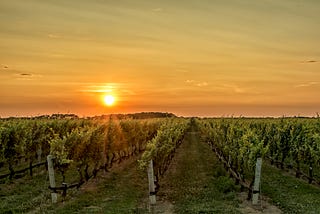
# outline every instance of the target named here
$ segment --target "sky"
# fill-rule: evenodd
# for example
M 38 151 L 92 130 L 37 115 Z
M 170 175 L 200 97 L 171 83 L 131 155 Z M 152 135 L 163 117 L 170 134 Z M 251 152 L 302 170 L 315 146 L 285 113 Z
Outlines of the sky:
M 147 0 L 0 0 L 0 117 L 17 116 L 31 116 L 56 113 L 74 113 L 80 116 L 88 116 L 115 113 L 129 113 L 145 111 L 171 112 L 181 116 L 315 116 L 320 109 L 320 1 L 316 0 L 168 0 L 157 1 Z M 116 100 L 113 106 L 103 105 L 103 95 L 112 94 Z

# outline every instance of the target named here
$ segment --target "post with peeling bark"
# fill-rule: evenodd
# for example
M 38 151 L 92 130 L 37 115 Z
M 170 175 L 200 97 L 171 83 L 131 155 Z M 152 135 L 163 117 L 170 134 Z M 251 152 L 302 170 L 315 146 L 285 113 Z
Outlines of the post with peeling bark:
M 56 187 L 55 182 L 54 170 L 53 163 L 53 157 L 52 155 L 48 155 L 47 158 L 48 166 L 48 170 L 50 186 L 51 188 L 55 188 Z M 51 193 L 52 203 L 57 203 L 57 193 L 53 192 Z
M 261 170 L 262 162 L 262 158 L 257 158 L 255 173 L 255 177 L 253 189 L 252 202 L 253 205 L 257 205 L 258 203 L 259 196 L 260 190 L 260 186 Z
M 156 203 L 156 195 L 155 191 L 154 176 L 153 166 L 153 162 L 151 159 L 148 166 L 148 173 L 149 189 L 149 195 L 150 203 L 151 205 L 155 205 Z

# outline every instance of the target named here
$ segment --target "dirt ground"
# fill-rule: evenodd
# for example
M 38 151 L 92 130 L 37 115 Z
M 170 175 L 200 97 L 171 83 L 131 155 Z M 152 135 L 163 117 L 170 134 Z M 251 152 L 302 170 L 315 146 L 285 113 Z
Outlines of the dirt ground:
M 240 205 L 240 211 L 244 213 L 253 214 L 267 213 L 270 214 L 279 214 L 283 213 L 279 208 L 269 203 L 270 199 L 269 199 L 265 196 L 260 197 L 260 200 L 258 205 L 252 205 L 252 202 L 247 200 L 247 193 L 243 192 L 238 194 L 239 199 L 242 203 Z

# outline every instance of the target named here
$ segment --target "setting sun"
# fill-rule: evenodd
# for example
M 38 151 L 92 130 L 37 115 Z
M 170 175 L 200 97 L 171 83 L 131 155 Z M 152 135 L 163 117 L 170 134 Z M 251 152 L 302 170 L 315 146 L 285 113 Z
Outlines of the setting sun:
M 114 104 L 115 100 L 114 96 L 110 95 L 106 95 L 105 97 L 104 95 L 103 101 L 104 99 L 104 104 L 108 106 L 112 106 Z

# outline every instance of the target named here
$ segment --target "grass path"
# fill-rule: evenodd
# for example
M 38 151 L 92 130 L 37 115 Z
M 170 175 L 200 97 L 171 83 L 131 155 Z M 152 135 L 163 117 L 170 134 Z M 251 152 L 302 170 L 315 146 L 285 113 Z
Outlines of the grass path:
M 146 200 L 148 194 L 147 177 L 145 172 L 138 170 L 137 165 L 136 158 L 132 158 L 124 161 L 119 165 L 114 167 L 111 171 L 104 174 L 101 172 L 96 179 L 91 179 L 78 190 L 75 189 L 69 190 L 65 201 L 61 203 L 61 195 L 58 203 L 54 205 L 51 204 L 50 191 L 48 188 L 47 174 L 45 171 L 35 176 L 31 179 L 28 176 L 22 179 L 17 179 L 10 183 L 4 183 L 0 184 L 0 213 L 33 213 L 85 213 L 116 213 L 148 213 Z
M 75 194 L 73 199 L 71 199 L 63 205 L 56 207 L 51 211 L 47 213 L 106 213 L 110 214 L 127 213 L 148 213 L 146 199 L 148 194 L 147 177 L 146 173 L 138 169 L 136 158 L 132 158 L 124 162 L 112 169 L 112 171 L 105 174 L 106 175 L 100 174 L 97 179 L 93 179 L 89 183 L 85 184 L 77 194 Z
M 25 213 L 31 210 L 42 206 L 48 203 L 50 194 L 48 190 L 48 181 L 46 181 L 47 175 L 45 169 L 41 169 L 42 171 L 38 173 L 39 169 L 35 174 L 32 179 L 30 176 L 23 177 L 25 178 L 16 179 L 10 182 L 9 180 L 5 181 L 2 180 L 0 184 L 0 213 Z
M 306 213 L 311 214 L 316 214 L 320 213 L 320 188 L 316 186 L 308 184 L 307 182 L 296 178 L 289 174 L 268 164 L 264 164 L 262 170 L 262 192 L 270 198 L 272 199 L 273 203 L 282 209 L 284 213 L 293 214 L 302 214 Z
M 195 132 L 190 132 L 178 150 L 173 162 L 160 182 L 160 190 L 158 193 L 159 204 L 165 204 L 165 206 L 171 205 L 171 211 L 175 213 L 241 213 L 238 209 L 238 201 L 235 195 L 233 182 L 228 178 L 224 176 L 225 172 L 217 159 L 210 149 L 206 144 L 200 143 Z M 161 209 L 158 209 L 158 213 L 170 213 L 170 210 Z

